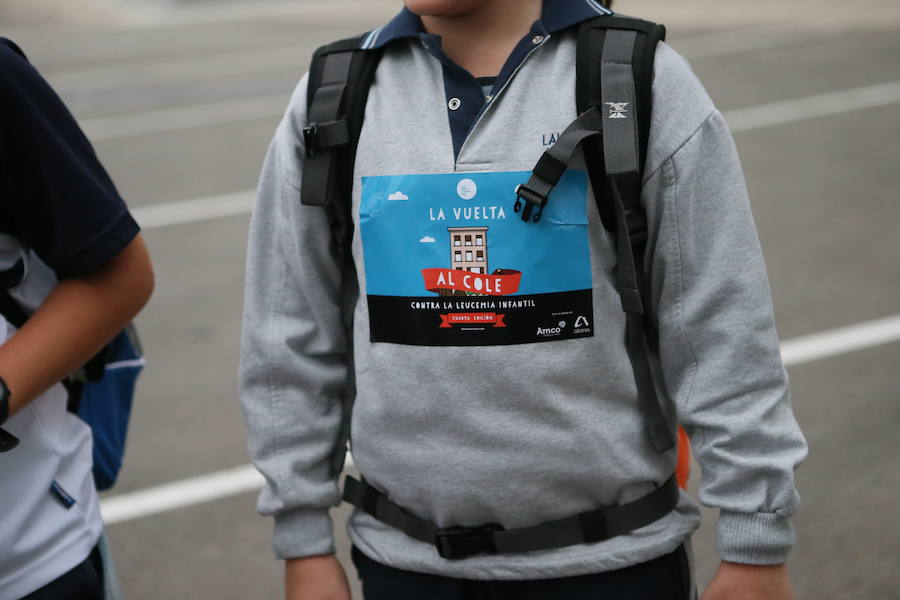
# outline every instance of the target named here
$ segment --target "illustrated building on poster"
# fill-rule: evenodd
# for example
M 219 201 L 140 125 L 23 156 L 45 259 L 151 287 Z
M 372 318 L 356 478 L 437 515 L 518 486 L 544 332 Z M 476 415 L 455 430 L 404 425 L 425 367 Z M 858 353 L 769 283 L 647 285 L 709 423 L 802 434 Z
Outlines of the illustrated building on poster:
M 455 270 L 467 271 L 480 274 L 488 274 L 488 252 L 487 235 L 488 227 L 449 227 L 450 241 L 450 257 L 451 267 Z

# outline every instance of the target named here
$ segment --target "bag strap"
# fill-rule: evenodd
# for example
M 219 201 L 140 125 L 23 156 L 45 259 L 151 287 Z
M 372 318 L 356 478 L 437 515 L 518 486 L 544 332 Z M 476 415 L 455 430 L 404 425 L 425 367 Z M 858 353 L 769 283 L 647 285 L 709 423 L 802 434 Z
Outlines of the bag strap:
M 18 330 L 24 325 L 28 318 L 26 314 L 15 300 L 6 289 L 0 289 L 0 314 L 11 324 Z
M 507 554 L 555 549 L 586 543 L 594 543 L 625 534 L 650 524 L 670 513 L 677 505 L 679 494 L 676 478 L 673 474 L 660 486 L 637 499 L 621 505 L 602 507 L 560 519 L 526 527 L 507 529 L 499 524 L 488 524 L 475 527 L 454 526 L 442 528 L 430 521 L 416 516 L 408 510 L 396 504 L 387 496 L 368 483 L 349 476 L 345 478 L 343 497 L 345 501 L 384 523 L 398 529 L 413 538 L 434 545 L 441 557 L 450 560 L 457 560 L 481 554 Z
M 646 161 L 652 106 L 653 63 L 657 44 L 666 37 L 664 27 L 642 20 L 618 17 L 602 17 L 586 23 L 579 29 L 576 97 L 578 102 L 600 107 L 604 112 L 602 140 L 585 145 L 585 159 L 601 217 L 605 226 L 615 232 L 617 253 L 616 285 L 626 316 L 626 347 L 632 366 L 640 403 L 645 414 L 649 434 L 656 450 L 662 452 L 674 447 L 675 442 L 661 406 L 650 363 L 650 352 L 657 349 L 658 334 L 649 309 L 649 289 L 644 271 L 647 237 L 647 216 L 641 201 L 643 168 Z
M 363 35 L 321 47 L 313 54 L 308 82 L 307 99 L 307 125 L 303 132 L 305 149 L 300 203 L 312 206 L 322 206 L 328 214 L 332 237 L 332 251 L 338 264 L 342 265 L 343 280 L 341 285 L 342 311 L 345 329 L 351 336 L 353 308 L 359 293 L 351 249 L 353 229 L 352 216 L 352 189 L 355 158 L 369 92 L 382 53 L 380 49 L 360 49 Z M 345 463 L 355 391 L 352 349 L 348 354 L 348 379 L 343 399 L 343 414 L 339 436 L 331 465 L 333 473 L 340 473 Z
M 643 266 L 647 240 L 647 217 L 641 201 L 643 163 L 646 159 L 651 110 L 652 69 L 656 46 L 666 32 L 661 26 L 635 19 L 605 16 L 584 23 L 578 33 L 576 98 L 579 116 L 561 135 L 556 144 L 543 154 L 527 183 L 517 188 L 515 209 L 526 220 L 538 221 L 550 194 L 558 182 L 579 145 L 583 145 L 592 187 L 604 226 L 615 233 L 617 258 L 616 285 L 626 317 L 626 347 L 632 366 L 639 402 L 644 413 L 650 438 L 656 450 L 661 453 L 675 446 L 675 440 L 659 399 L 650 362 L 650 350 L 656 348 L 658 335 L 649 310 L 649 293 Z M 539 211 L 532 217 L 535 205 Z

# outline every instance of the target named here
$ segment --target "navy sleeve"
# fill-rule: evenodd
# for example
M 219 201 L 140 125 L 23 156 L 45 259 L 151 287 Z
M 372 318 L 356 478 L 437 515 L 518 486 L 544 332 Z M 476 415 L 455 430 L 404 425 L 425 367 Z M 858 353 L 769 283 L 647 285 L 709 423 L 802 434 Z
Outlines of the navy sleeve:
M 136 236 L 139 229 L 87 139 L 59 97 L 12 43 L 0 37 L 0 231 L 13 235 L 32 248 L 60 279 L 83 276 L 97 270 L 124 249 Z

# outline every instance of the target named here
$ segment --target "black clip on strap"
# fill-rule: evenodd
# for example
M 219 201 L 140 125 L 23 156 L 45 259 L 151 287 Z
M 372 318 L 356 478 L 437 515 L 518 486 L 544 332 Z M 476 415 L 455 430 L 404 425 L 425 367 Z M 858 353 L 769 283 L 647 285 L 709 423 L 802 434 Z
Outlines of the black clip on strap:
M 310 123 L 303 131 L 304 144 L 307 158 L 312 158 L 322 151 L 337 148 L 349 144 L 350 138 L 348 124 L 346 120 L 336 120 L 338 121 L 316 122 Z
M 528 184 L 521 184 L 516 187 L 515 193 L 517 198 L 514 207 L 514 212 L 518 213 L 522 211 L 522 220 L 528 222 L 531 218 L 535 223 L 539 222 L 544 207 L 548 201 L 548 197 L 528 187 Z M 533 206 L 538 208 L 537 212 L 533 214 Z
M 643 496 L 624 505 L 603 507 L 557 520 L 522 528 L 508 529 L 493 523 L 474 527 L 466 526 L 439 527 L 430 521 L 416 516 L 367 483 L 346 476 L 343 499 L 381 522 L 398 529 L 410 537 L 434 545 L 439 555 L 447 560 L 457 560 L 481 554 L 509 554 L 561 548 L 578 544 L 597 542 L 627 533 L 656 521 L 671 512 L 677 504 L 680 495 L 674 473 L 666 482 Z
M 563 132 L 555 144 L 544 152 L 534 169 L 530 178 L 526 184 L 519 185 L 516 189 L 516 200 L 513 212 L 522 212 L 523 222 L 531 220 L 536 223 L 540 220 L 544 208 L 548 202 L 550 194 L 558 183 L 567 169 L 569 163 L 580 145 L 585 139 L 602 134 L 602 117 L 598 107 L 592 107 L 576 118 Z M 539 208 L 534 214 L 534 207 Z
M 0 453 L 4 453 L 9 451 L 15 448 L 19 444 L 19 440 L 14 436 L 5 430 L 0 427 Z
M 488 524 L 478 527 L 468 527 L 456 526 L 439 529 L 435 532 L 435 545 L 439 555 L 444 559 L 456 560 L 484 553 L 493 554 L 499 553 L 495 542 L 493 533 L 506 530 L 503 526 L 498 524 Z

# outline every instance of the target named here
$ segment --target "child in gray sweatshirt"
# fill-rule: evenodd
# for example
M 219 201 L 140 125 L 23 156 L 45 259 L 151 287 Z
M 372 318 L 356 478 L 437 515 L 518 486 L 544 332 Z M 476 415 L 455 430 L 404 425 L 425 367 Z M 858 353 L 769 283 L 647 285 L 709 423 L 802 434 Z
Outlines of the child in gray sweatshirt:
M 575 28 L 607 10 L 593 0 L 408 0 L 397 18 L 363 38 L 361 47 L 383 51 L 369 95 L 352 181 L 352 269 L 347 273 L 330 252 L 333 232 L 325 210 L 301 202 L 308 77 L 302 78 L 266 157 L 251 226 L 242 345 L 241 390 L 252 458 L 266 479 L 258 510 L 275 518 L 274 551 L 286 561 L 288 599 L 350 599 L 345 576 L 335 558 L 329 508 L 339 503 L 338 483 L 330 467 L 349 394 L 357 395 L 351 423 L 354 459 L 369 486 L 410 519 L 439 528 L 492 525 L 511 531 L 636 502 L 667 485 L 674 468 L 677 451 L 657 452 L 649 438 L 625 344 L 626 319 L 616 287 L 616 240 L 604 229 L 579 152 L 537 224 L 524 222 L 513 212 L 511 198 L 548 145 L 575 119 Z M 767 278 L 736 151 L 726 125 L 685 60 L 662 43 L 656 53 L 652 119 L 641 196 L 649 223 L 645 271 L 659 340 L 653 371 L 669 422 L 684 425 L 702 470 L 700 501 L 721 511 L 716 534 L 722 565 L 703 600 L 791 598 L 785 563 L 795 536 L 789 519 L 799 507 L 792 473 L 806 455 L 806 446 L 791 411 L 787 378 L 779 353 Z M 697 505 L 682 492 L 660 518 L 591 541 L 524 552 L 490 552 L 447 558 L 438 543 L 425 542 L 363 511 L 355 511 L 348 528 L 367 598 L 691 598 L 687 542 L 701 521 Z M 348 329 L 341 289 L 347 275 L 359 284 Z

